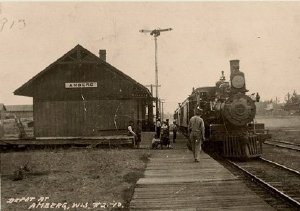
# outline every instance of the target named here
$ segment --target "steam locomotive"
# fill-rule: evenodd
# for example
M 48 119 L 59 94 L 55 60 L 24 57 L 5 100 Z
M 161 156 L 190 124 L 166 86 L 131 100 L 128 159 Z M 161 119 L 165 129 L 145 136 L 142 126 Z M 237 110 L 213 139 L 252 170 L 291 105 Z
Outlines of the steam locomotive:
M 255 123 L 254 120 L 256 112 L 255 102 L 259 102 L 260 98 L 259 94 L 246 95 L 247 92 L 244 73 L 239 70 L 239 60 L 230 60 L 230 84 L 225 78 L 223 70 L 219 81 L 217 81 L 215 86 L 209 87 L 202 87 L 194 89 L 187 99 L 179 105 L 174 114 L 174 119 L 179 128 L 183 133 L 188 134 L 188 127 L 189 119 L 194 115 L 194 111 L 197 107 L 203 110 L 202 115 L 205 125 L 205 132 L 206 140 L 203 145 L 204 148 L 216 151 L 225 157 L 238 158 L 243 158 L 248 159 L 254 157 L 259 157 L 262 153 L 262 144 L 266 139 L 270 138 L 270 136 L 262 123 Z

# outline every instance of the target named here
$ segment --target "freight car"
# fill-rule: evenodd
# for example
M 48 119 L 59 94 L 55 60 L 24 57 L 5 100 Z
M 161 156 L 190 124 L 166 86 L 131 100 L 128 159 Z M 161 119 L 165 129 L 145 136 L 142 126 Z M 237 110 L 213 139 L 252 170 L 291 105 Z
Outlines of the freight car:
M 258 93 L 250 95 L 246 95 L 247 92 L 244 73 L 239 70 L 239 60 L 230 60 L 230 82 L 226 81 L 223 70 L 219 81 L 217 81 L 215 86 L 209 87 L 202 87 L 195 89 L 193 88 L 191 95 L 179 105 L 174 114 L 174 118 L 178 127 L 183 133 L 188 134 L 188 126 L 189 120 L 194 114 L 195 107 L 198 107 L 203 110 L 202 117 L 205 124 L 206 139 L 203 146 L 206 149 L 215 151 L 221 154 L 225 157 L 238 158 L 242 158 L 246 159 L 254 157 L 259 157 L 262 153 L 262 144 L 266 139 L 270 138 L 270 135 L 262 123 L 255 123 L 254 120 L 256 112 L 255 102 L 259 102 L 260 97 Z

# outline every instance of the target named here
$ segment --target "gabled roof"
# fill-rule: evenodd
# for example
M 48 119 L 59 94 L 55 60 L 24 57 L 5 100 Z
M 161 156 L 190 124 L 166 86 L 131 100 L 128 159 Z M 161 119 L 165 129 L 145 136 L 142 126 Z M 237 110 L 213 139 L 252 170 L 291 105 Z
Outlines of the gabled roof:
M 113 71 L 122 77 L 130 81 L 138 86 L 146 92 L 151 96 L 151 94 L 149 90 L 145 87 L 124 73 L 100 58 L 92 53 L 88 50 L 78 44 L 78 45 L 65 54 L 36 75 L 27 82 L 13 92 L 16 95 L 32 96 L 27 94 L 26 95 L 26 90 L 30 89 L 31 85 L 35 82 L 35 80 L 43 75 L 47 72 L 50 71 L 53 66 L 59 63 L 61 64 L 73 62 L 74 63 L 78 62 L 79 63 L 94 63 L 103 64 L 108 67 L 111 71 Z
M 33 105 L 6 105 L 6 111 L 12 112 L 23 111 L 33 111 Z

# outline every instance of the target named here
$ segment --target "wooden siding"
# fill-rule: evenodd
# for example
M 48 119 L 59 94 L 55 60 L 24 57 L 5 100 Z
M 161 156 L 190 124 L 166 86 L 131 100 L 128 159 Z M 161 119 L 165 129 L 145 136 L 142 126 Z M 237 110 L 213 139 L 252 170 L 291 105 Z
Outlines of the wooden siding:
M 133 120 L 135 123 L 139 120 L 143 121 L 143 126 L 149 125 L 149 120 L 153 117 L 151 113 L 146 117 L 145 107 L 152 111 L 152 96 L 148 89 L 143 86 L 122 72 L 93 54 L 81 46 L 77 45 L 63 56 L 43 70 L 14 92 L 17 95 L 28 96 L 33 97 L 35 137 L 66 137 L 89 136 L 98 136 L 110 130 L 114 132 L 122 130 L 126 130 L 129 120 Z M 92 82 L 98 87 L 65 88 L 65 84 Z
M 136 120 L 139 116 L 136 110 L 138 103 L 133 100 L 96 100 L 92 101 L 34 101 L 34 108 L 35 137 L 68 136 L 94 136 L 101 135 L 101 131 L 108 130 L 126 130 L 130 120 Z

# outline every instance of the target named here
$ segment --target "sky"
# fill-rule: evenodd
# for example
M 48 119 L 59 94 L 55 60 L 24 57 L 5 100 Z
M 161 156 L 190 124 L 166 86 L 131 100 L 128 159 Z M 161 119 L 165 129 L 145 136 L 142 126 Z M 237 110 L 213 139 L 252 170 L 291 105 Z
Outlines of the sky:
M 165 100 L 164 106 L 165 112 L 174 112 L 180 102 L 184 101 L 191 92 L 193 87 L 214 86 L 223 71 L 228 80 L 230 70 L 229 61 L 233 59 L 240 59 L 240 70 L 245 73 L 246 81 L 246 87 L 250 94 L 256 92 L 260 94 L 262 101 L 277 97 L 283 102 L 287 93 L 295 90 L 300 94 L 300 2 L 240 2 L 101 2 L 30 2 L 16 3 L 4 2 L 0 3 L 0 71 L 1 75 L 0 90 L 0 103 L 8 104 L 32 104 L 32 98 L 12 95 L 14 91 L 34 76 L 78 44 L 79 44 L 98 56 L 99 49 L 106 49 L 108 62 L 143 85 L 155 84 L 154 47 L 154 38 L 148 34 L 139 32 L 140 29 L 174 28 L 172 31 L 162 33 L 158 38 L 158 79 L 161 86 L 159 90 L 159 97 Z

